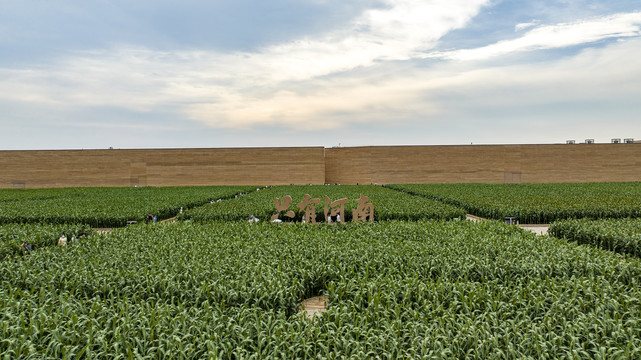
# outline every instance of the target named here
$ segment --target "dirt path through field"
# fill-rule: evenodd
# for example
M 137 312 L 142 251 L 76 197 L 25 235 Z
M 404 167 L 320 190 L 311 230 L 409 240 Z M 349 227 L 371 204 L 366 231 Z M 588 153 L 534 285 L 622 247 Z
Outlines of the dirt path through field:
M 523 225 L 518 225 L 522 228 L 533 232 L 537 234 L 538 235 L 546 235 L 548 232 L 549 224 L 525 224 Z
M 523 229 L 531 231 L 538 235 L 546 235 L 548 231 L 549 225 L 550 224 L 518 224 L 517 226 L 521 227 Z M 475 215 L 467 214 L 466 217 L 467 220 L 476 222 L 479 221 L 487 221 L 487 219 L 476 216 Z
M 466 214 L 466 220 L 477 222 L 475 221 L 487 221 L 487 219 L 479 217 L 474 215 L 468 214 Z
M 299 308 L 299 312 L 305 311 L 305 314 L 308 318 L 313 319 L 315 315 L 320 315 L 321 312 L 326 312 L 328 304 L 328 296 L 317 296 L 304 300 Z

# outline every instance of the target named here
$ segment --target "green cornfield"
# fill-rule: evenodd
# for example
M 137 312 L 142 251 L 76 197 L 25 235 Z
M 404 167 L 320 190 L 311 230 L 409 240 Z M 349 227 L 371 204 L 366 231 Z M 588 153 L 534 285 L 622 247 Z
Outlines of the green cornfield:
M 540 359 L 641 359 L 641 248 L 640 183 L 605 183 L 601 184 L 457 184 L 370 186 L 320 186 L 44 189 L 36 190 L 0 190 L 0 359 Z M 550 236 L 540 236 L 499 221 L 465 222 L 465 212 L 492 219 L 514 216 L 522 223 L 550 223 Z M 347 197 L 343 223 L 324 224 L 325 194 L 332 201 Z M 351 211 L 362 194 L 374 205 L 375 222 L 351 223 Z M 328 296 L 328 309 L 311 319 L 299 311 L 302 300 L 319 295 Z M 307 193 L 321 202 L 315 206 L 318 225 L 304 224 L 296 206 Z M 276 211 L 274 199 L 291 194 L 294 220 L 279 214 L 284 223 L 268 222 Z M 60 235 L 89 235 L 65 246 L 56 246 Z M 145 223 L 148 212 L 162 219 L 178 216 L 175 222 Z M 19 245 L 30 242 L 34 250 L 23 254 Z M 92 227 L 121 227 L 110 232 L 94 231 Z M 244 222 L 250 214 L 262 219 L 256 223 Z M 129 219 L 139 222 L 124 228 Z
M 601 219 L 597 220 L 587 219 L 573 219 L 557 221 L 551 224 L 548 231 L 551 235 L 584 244 L 594 245 L 610 251 L 630 254 L 637 257 L 641 256 L 641 219 L 636 219 L 624 218 L 622 219 Z
M 295 359 L 340 358 L 556 359 L 638 359 L 641 355 L 641 262 L 633 257 L 623 262 L 618 254 L 546 236 L 538 236 L 500 222 L 438 221 L 383 221 L 363 224 L 278 224 L 259 222 L 139 224 L 92 237 L 78 246 L 45 247 L 28 256 L 10 256 L 0 263 L 0 357 L 9 359 L 76 358 L 105 359 L 236 359 L 263 358 Z M 305 298 L 321 294 L 329 296 L 329 310 L 312 321 L 296 311 L 299 303 Z
M 155 215 L 161 220 L 178 215 L 181 207 L 185 208 L 197 206 L 222 198 L 232 197 L 237 194 L 255 190 L 256 186 L 232 187 L 217 186 L 219 187 L 170 187 L 158 188 L 154 187 L 122 188 L 79 188 L 11 190 L 0 189 L 0 224 L 17 223 L 46 223 L 53 224 L 78 223 L 87 224 L 93 227 L 123 227 L 130 221 L 144 221 L 149 213 Z
M 391 185 L 387 187 L 440 201 L 464 208 L 470 214 L 490 219 L 500 220 L 506 217 L 513 217 L 522 224 L 548 224 L 556 220 L 574 218 L 590 218 L 594 219 L 609 218 L 641 217 L 641 182 L 631 182 L 627 183 L 574 183 L 552 184 L 417 184 Z
M 60 236 L 65 235 L 69 240 L 74 236 L 79 237 L 83 235 L 87 236 L 92 234 L 92 229 L 87 225 L 78 224 L 66 225 L 68 224 L 56 225 L 28 224 L 6 224 L 0 226 L 0 260 L 7 256 L 21 254 L 21 244 L 25 243 L 29 243 L 34 251 L 43 247 L 56 245 Z

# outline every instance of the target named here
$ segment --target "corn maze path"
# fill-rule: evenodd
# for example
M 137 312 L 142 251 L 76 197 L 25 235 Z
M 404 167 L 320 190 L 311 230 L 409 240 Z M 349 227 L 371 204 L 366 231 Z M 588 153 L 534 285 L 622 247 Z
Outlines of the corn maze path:
M 549 224 L 518 224 L 520 225 L 516 225 L 523 229 L 531 231 L 538 235 L 546 235 L 548 232 Z M 473 215 L 469 214 L 466 215 L 466 220 L 475 222 L 480 221 L 487 221 L 487 219 Z

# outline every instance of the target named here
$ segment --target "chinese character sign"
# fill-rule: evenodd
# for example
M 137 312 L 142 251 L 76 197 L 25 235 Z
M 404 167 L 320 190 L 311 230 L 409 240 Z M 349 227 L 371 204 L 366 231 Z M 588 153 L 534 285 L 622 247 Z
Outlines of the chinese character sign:
M 325 203 L 324 210 L 325 222 L 331 222 L 331 218 L 335 217 L 336 221 L 340 221 L 345 219 L 344 214 L 344 207 L 349 201 L 346 197 L 332 202 L 328 196 L 325 196 Z
M 369 197 L 365 196 L 361 194 L 358 200 L 355 201 L 358 203 L 357 209 L 353 210 L 352 211 L 353 222 L 367 221 L 365 220 L 374 221 L 374 205 L 371 203 L 369 203 Z
M 289 207 L 293 199 L 290 195 L 288 195 L 281 198 L 275 198 L 274 201 L 276 209 L 276 214 L 272 215 L 270 221 L 275 221 L 273 220 L 279 219 L 279 216 L 282 211 L 286 211 L 285 216 L 290 218 L 294 218 L 295 214 L 292 210 L 287 210 L 289 209 Z
M 303 201 L 297 204 L 298 209 L 303 212 L 303 222 L 315 224 L 316 222 L 316 211 L 315 204 L 320 204 L 320 198 L 311 198 L 309 194 L 305 194 Z
M 344 220 L 345 205 L 349 203 L 349 199 L 343 198 L 333 201 L 326 195 L 323 210 L 326 223 L 330 223 L 332 218 L 339 222 Z M 362 195 L 356 200 L 357 208 L 352 210 L 352 222 L 370 221 L 374 221 L 374 206 L 370 201 L 369 197 Z M 302 221 L 306 223 L 316 224 L 316 206 L 321 204 L 320 198 L 311 198 L 310 194 L 305 194 L 303 201 L 296 205 L 302 215 Z M 276 208 L 276 213 L 271 217 L 271 221 L 280 220 L 280 216 L 283 211 L 287 211 L 284 216 L 292 219 L 296 216 L 292 210 L 288 210 L 293 200 L 291 196 L 288 195 L 283 197 L 274 199 L 274 203 Z

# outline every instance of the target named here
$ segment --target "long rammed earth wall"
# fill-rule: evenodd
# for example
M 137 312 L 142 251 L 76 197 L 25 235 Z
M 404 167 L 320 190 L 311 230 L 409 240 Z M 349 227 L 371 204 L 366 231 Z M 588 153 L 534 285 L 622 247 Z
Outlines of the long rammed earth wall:
M 475 182 L 492 183 L 604 182 L 641 181 L 641 143 L 628 144 L 482 145 L 450 146 L 379 146 L 336 148 L 310 147 L 286 148 L 157 149 L 111 150 L 0 151 L 0 188 L 82 187 L 91 186 L 159 186 L 226 185 L 330 184 L 447 183 Z
M 158 149 L 124 150 L 63 150 L 41 151 L 0 151 L 0 188 L 17 188 L 119 186 L 187 186 L 210 185 L 245 185 L 322 184 L 325 176 L 323 147 L 307 147 L 305 148 L 236 148 L 214 149 Z
M 326 182 L 343 184 L 368 183 L 388 184 L 393 183 L 534 183 L 569 182 L 606 182 L 641 181 L 641 143 L 623 144 L 487 145 L 447 146 L 409 146 L 338 148 L 326 149 L 325 156 Z

